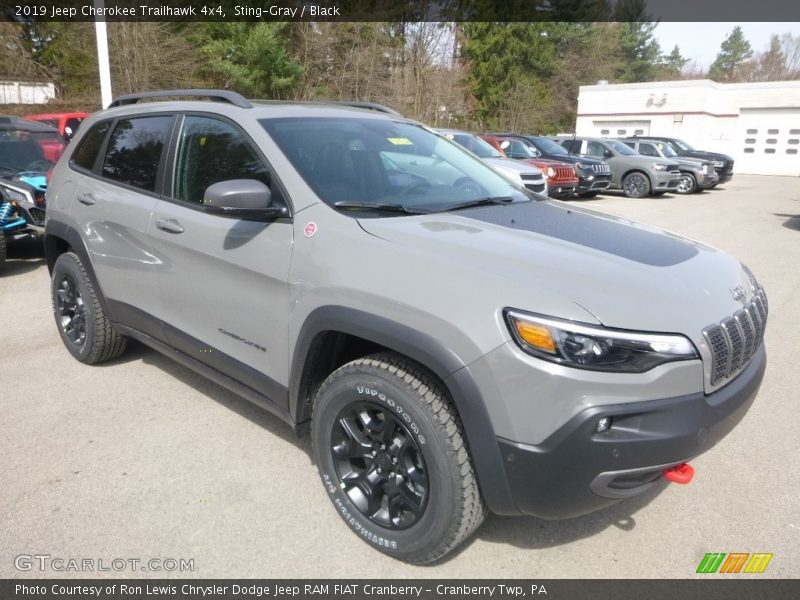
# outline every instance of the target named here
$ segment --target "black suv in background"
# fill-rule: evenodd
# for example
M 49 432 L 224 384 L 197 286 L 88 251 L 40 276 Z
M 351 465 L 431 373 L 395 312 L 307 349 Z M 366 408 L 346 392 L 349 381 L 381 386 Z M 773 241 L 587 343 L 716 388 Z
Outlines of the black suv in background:
M 734 159 L 726 154 L 697 150 L 683 140 L 677 138 L 654 136 L 645 136 L 650 140 L 656 140 L 668 143 L 673 150 L 680 156 L 705 160 L 713 162 L 716 171 L 719 176 L 719 181 L 711 187 L 730 181 L 733 176 Z
M 513 137 L 525 140 L 538 152 L 541 158 L 551 159 L 573 164 L 580 183 L 575 191 L 579 197 L 589 198 L 596 196 L 603 190 L 609 187 L 611 183 L 611 170 L 609 164 L 603 160 L 572 154 L 563 146 L 544 137 L 509 133 L 493 134 L 504 137 Z

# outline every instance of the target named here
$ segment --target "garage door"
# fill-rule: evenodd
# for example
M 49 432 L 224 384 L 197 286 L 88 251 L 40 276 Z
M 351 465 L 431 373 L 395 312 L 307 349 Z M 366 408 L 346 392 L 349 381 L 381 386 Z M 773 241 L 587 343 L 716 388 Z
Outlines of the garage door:
M 629 120 L 627 121 L 593 121 L 593 131 L 590 135 L 601 137 L 622 137 L 638 135 L 639 136 L 650 134 L 650 120 Z
M 735 172 L 768 175 L 785 175 L 796 176 L 800 175 L 800 109 L 796 108 L 774 109 L 742 109 L 739 117 L 737 139 L 739 143 L 735 168 Z

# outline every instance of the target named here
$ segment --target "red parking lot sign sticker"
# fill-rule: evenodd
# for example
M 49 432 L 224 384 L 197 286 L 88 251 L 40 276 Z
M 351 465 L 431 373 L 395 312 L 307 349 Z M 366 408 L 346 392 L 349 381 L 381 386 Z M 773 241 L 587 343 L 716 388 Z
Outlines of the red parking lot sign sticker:
M 313 236 L 316 232 L 317 230 L 317 226 L 315 222 L 310 222 L 305 226 L 304 231 L 305 237 L 309 238 Z

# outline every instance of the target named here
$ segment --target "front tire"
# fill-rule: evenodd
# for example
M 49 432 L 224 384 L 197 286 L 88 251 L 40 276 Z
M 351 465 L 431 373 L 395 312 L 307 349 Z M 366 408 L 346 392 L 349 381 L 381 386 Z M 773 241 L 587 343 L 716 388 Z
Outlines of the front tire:
M 338 513 L 354 532 L 382 552 L 399 559 L 418 564 L 431 562 L 444 556 L 472 534 L 483 521 L 486 513 L 458 417 L 444 388 L 425 368 L 396 354 L 387 352 L 355 360 L 341 367 L 328 377 L 316 395 L 312 420 L 312 441 L 315 459 L 324 485 Z
M 679 184 L 675 191 L 679 194 L 689 194 L 693 193 L 697 191 L 697 183 L 696 179 L 693 174 L 686 172 L 682 172 Z
M 7 250 L 5 233 L 0 229 L 0 266 L 6 261 L 7 255 Z
M 127 339 L 115 329 L 104 313 L 91 282 L 79 257 L 71 251 L 59 256 L 53 268 L 51 284 L 51 294 L 54 317 L 62 340 L 69 352 L 78 360 L 87 364 L 95 364 L 116 358 L 122 354 L 126 346 Z
M 649 179 L 644 173 L 638 172 L 632 172 L 625 176 L 622 183 L 623 193 L 630 198 L 642 198 L 650 194 L 651 187 Z

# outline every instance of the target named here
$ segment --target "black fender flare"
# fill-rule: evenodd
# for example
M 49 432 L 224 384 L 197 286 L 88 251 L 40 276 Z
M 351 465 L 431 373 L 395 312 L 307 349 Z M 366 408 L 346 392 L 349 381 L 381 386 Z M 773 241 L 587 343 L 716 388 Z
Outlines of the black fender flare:
M 505 515 L 521 515 L 516 507 L 506 478 L 503 459 L 495 432 L 492 426 L 486 404 L 468 366 L 454 351 L 432 336 L 387 318 L 344 306 L 332 305 L 318 308 L 310 313 L 301 327 L 291 359 L 289 387 L 289 411 L 297 423 L 305 419 L 300 393 L 307 357 L 317 336 L 326 332 L 334 332 L 348 334 L 382 346 L 404 355 L 431 370 L 446 386 L 459 414 L 484 500 L 493 513 Z
M 98 301 L 105 314 L 112 322 L 116 321 L 113 313 L 98 281 L 92 265 L 86 245 L 78 230 L 62 222 L 49 217 L 46 222 L 44 238 L 45 257 L 49 273 L 51 274 L 56 261 L 61 252 L 59 252 L 59 240 L 66 243 L 72 252 L 78 255 L 94 289 Z

